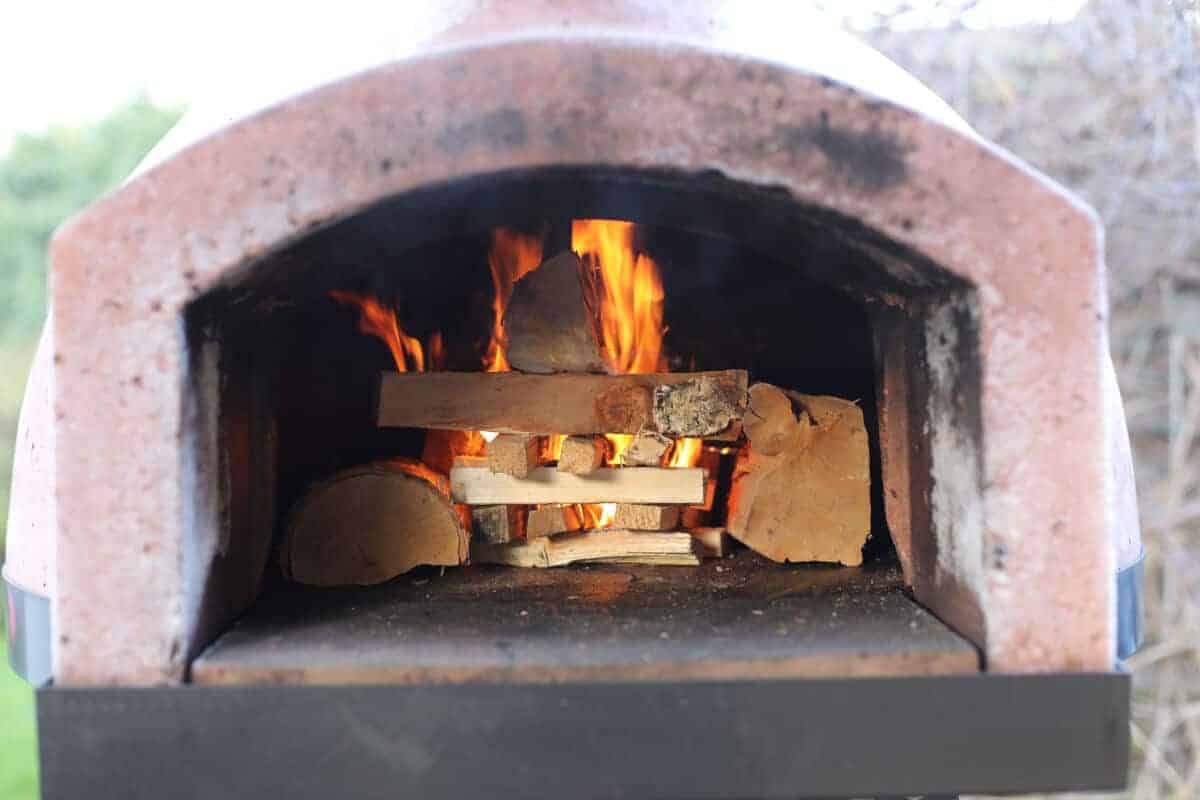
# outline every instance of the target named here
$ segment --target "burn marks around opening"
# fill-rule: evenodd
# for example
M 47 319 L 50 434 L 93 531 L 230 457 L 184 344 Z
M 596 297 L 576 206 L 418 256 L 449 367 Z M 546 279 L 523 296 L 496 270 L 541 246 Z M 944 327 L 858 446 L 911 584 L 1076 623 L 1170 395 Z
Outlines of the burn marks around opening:
M 524 112 L 514 107 L 505 107 L 484 114 L 476 119 L 459 126 L 447 127 L 437 135 L 435 140 L 438 147 L 449 155 L 458 156 L 477 146 L 483 145 L 495 151 L 514 149 L 524 146 L 529 138 L 528 124 Z
M 911 148 L 897 136 L 874 124 L 865 130 L 857 130 L 832 124 L 827 111 L 821 111 L 817 119 L 805 125 L 778 126 L 777 133 L 783 144 L 794 153 L 799 155 L 815 147 L 848 184 L 869 192 L 883 192 L 902 183 L 908 178 L 907 154 Z

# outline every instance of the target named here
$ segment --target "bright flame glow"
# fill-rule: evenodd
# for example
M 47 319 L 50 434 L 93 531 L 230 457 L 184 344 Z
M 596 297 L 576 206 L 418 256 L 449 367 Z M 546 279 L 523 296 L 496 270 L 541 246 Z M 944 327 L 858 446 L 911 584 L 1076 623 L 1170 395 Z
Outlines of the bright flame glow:
M 664 290 L 657 264 L 646 254 L 635 250 L 634 223 L 619 220 L 581 219 L 572 222 L 571 246 L 584 262 L 585 294 L 592 313 L 598 320 L 599 337 L 610 372 L 617 374 L 646 373 L 665 370 L 665 360 L 662 355 Z
M 695 467 L 699 462 L 701 456 L 703 440 L 699 438 L 681 438 L 674 443 L 667 463 L 667 467 Z
M 624 462 L 624 454 L 632 443 L 635 437 L 629 434 L 604 434 L 609 443 L 608 452 L 606 456 L 606 464 L 610 466 L 621 466 Z
M 497 228 L 492 231 L 492 242 L 488 257 L 488 263 L 494 285 L 493 310 L 494 318 L 491 336 L 483 363 L 486 372 L 507 372 L 511 369 L 505 354 L 507 339 L 503 326 L 503 317 L 512 293 L 513 285 L 525 275 L 538 267 L 542 260 L 543 245 L 540 237 L 528 235 L 509 228 Z
M 596 530 L 611 527 L 616 511 L 617 503 L 601 503 L 599 504 L 575 504 L 564 507 L 564 516 L 569 525 L 576 529 L 583 530 Z
M 380 339 L 389 347 L 397 370 L 401 372 L 414 371 L 424 373 L 426 366 L 424 349 L 417 338 L 406 335 L 400 326 L 395 311 L 374 297 L 336 290 L 330 292 L 330 297 L 340 303 L 353 306 L 359 311 L 359 331 Z M 440 356 L 443 352 L 440 333 L 435 333 L 431 339 L 431 350 L 435 349 Z

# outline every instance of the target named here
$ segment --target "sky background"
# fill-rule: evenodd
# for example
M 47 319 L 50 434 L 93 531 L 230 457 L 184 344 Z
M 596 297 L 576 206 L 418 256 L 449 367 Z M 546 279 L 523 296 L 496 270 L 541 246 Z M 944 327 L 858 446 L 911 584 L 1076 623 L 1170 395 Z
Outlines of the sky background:
M 397 19 L 424 12 L 428 4 L 413 0 L 387 2 L 358 0 L 318 3 L 289 3 L 217 0 L 199 4 L 165 0 L 105 0 L 101 2 L 42 0 L 14 3 L 4 11 L 4 28 L 0 30 L 0 150 L 5 149 L 16 131 L 40 131 L 53 124 L 92 121 L 142 91 L 165 105 L 185 106 L 218 92 L 238 93 L 240 75 L 281 69 L 296 70 L 307 52 L 319 47 L 327 61 L 331 48 L 352 66 L 365 51 L 378 52 L 382 47 L 401 53 L 421 36 L 421 27 L 398 34 Z M 1085 0 L 982 0 L 963 22 L 973 27 L 1067 20 L 1076 14 Z M 860 25 L 868 24 L 874 12 L 901 5 L 923 6 L 921 2 L 903 3 L 898 0 L 841 0 L 825 4 Z M 808 9 L 802 0 L 762 0 L 771 13 L 800 24 Z M 913 26 L 946 24 L 932 2 L 906 19 Z

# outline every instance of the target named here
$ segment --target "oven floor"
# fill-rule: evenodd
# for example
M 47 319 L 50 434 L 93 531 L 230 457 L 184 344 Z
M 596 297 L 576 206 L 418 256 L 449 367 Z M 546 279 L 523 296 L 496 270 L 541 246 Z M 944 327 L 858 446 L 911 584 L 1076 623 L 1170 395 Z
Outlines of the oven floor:
M 360 683 L 537 682 L 592 680 L 708 680 L 967 673 L 979 671 L 978 651 L 904 594 L 896 567 L 846 568 L 777 565 L 744 550 L 726 559 L 705 561 L 700 567 L 588 566 L 546 570 L 480 566 L 409 574 L 382 586 L 347 589 L 315 589 L 278 581 L 267 586 L 255 607 L 194 662 L 190 678 L 200 684 L 283 683 L 334 684 Z

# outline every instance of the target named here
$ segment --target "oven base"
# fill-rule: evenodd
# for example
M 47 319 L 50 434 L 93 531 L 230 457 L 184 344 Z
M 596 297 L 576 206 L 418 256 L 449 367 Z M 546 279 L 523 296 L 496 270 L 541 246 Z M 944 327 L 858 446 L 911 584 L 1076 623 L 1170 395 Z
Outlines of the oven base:
M 43 795 L 48 800 L 85 796 L 231 798 L 419 797 L 428 800 L 480 797 L 828 797 L 1117 789 L 1124 786 L 1129 752 L 1129 677 L 1122 673 L 1027 676 L 983 675 L 932 677 L 664 683 L 392 686 L 275 686 L 90 689 L 43 688 L 37 692 Z

